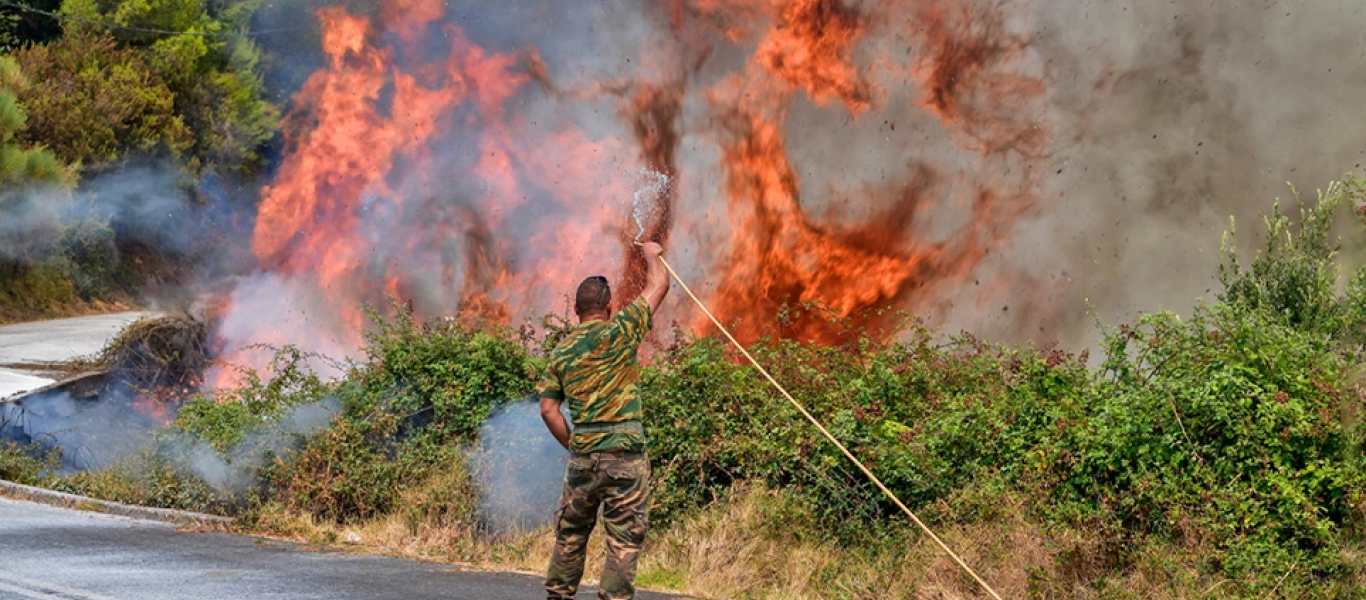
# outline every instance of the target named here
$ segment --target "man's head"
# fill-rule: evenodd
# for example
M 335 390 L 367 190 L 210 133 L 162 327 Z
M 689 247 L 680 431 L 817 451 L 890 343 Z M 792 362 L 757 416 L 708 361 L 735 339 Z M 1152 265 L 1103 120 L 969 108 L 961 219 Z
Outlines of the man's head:
M 586 278 L 581 282 L 577 289 L 575 299 L 575 312 L 581 319 L 588 316 L 604 316 L 608 313 L 611 300 L 611 292 L 607 277 L 599 275 Z

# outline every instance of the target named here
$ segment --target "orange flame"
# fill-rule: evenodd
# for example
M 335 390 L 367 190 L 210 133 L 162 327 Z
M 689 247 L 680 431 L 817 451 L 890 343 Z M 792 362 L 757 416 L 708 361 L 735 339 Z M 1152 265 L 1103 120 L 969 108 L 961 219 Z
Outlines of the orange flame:
M 231 358 L 251 343 L 304 343 L 324 330 L 347 352 L 361 345 L 362 304 L 382 305 L 387 294 L 412 302 L 420 315 L 470 311 L 505 322 L 562 309 L 577 280 L 616 267 L 619 304 L 638 291 L 644 264 L 632 241 L 630 172 L 648 166 L 677 182 L 645 237 L 694 244 L 722 236 L 725 246 L 697 248 L 684 271 L 710 274 L 709 304 L 748 342 L 764 336 L 784 303 L 814 302 L 858 326 L 892 323 L 867 311 L 889 307 L 932 310 L 944 289 L 973 275 L 1015 220 L 1035 203 L 1033 170 L 1012 168 L 1039 159 L 1049 140 L 1037 105 L 1046 88 L 1021 66 L 1029 44 L 1005 31 L 1002 9 L 975 12 L 965 0 L 886 0 L 869 11 L 838 0 L 675 0 L 645 7 L 642 19 L 663 24 L 632 68 L 585 83 L 578 72 L 556 73 L 564 61 L 527 47 L 503 54 L 478 45 L 447 19 L 439 0 L 387 0 L 377 25 L 337 7 L 320 11 L 326 65 L 305 83 L 287 120 L 287 152 L 276 181 L 264 191 L 251 249 L 272 278 L 263 289 L 320 298 L 307 318 L 232 334 L 223 349 Z M 883 114 L 910 111 L 936 121 L 962 154 L 939 168 L 930 157 L 894 165 L 897 185 L 840 186 L 870 216 L 857 223 L 828 221 L 815 213 L 791 144 L 793 114 L 867 127 Z M 848 334 L 819 318 L 803 318 L 781 333 L 824 344 Z M 726 211 L 680 211 L 681 193 L 722 196 Z M 926 235 L 924 222 L 951 210 L 962 216 L 953 231 Z M 903 81 L 919 88 L 914 107 L 904 105 Z M 228 313 L 256 310 L 263 303 L 234 301 Z M 440 60 L 424 59 L 438 42 L 451 50 Z M 714 142 L 714 164 L 693 148 Z M 912 51 L 887 52 L 913 38 Z
M 822 104 L 833 97 L 841 100 L 851 113 L 857 114 L 868 108 L 870 101 L 870 84 L 861 77 L 856 67 L 847 61 L 848 51 L 864 30 L 861 15 L 838 0 L 794 0 L 776 4 L 777 13 L 774 24 L 758 48 L 755 59 L 768 70 L 792 86 L 803 89 L 818 103 Z

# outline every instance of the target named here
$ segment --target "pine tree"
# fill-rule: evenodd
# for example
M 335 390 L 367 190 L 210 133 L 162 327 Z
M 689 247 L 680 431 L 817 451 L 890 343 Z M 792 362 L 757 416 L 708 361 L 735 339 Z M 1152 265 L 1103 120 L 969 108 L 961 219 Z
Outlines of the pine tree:
M 9 193 L 14 188 L 39 183 L 70 183 L 72 172 L 59 161 L 55 155 L 43 148 L 24 148 L 16 140 L 16 135 L 24 128 L 27 118 L 25 110 L 19 103 L 17 94 L 27 87 L 28 81 L 15 61 L 9 56 L 0 57 L 0 190 Z

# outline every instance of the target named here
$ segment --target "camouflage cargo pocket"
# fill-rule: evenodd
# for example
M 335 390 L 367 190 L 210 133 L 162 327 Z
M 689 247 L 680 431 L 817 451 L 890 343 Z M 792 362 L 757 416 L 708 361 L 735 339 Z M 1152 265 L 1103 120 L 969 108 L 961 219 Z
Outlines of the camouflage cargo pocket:
M 629 527 L 630 532 L 635 539 L 644 540 L 648 527 L 648 512 L 645 503 L 642 503 L 632 516 L 632 520 Z
M 570 499 L 567 495 L 562 493 L 561 498 L 554 513 L 553 527 L 558 528 L 562 527 L 564 522 L 564 514 L 570 503 Z
M 622 481 L 637 480 L 643 485 L 649 474 L 649 466 L 648 459 L 643 458 L 623 460 L 609 466 L 605 469 L 607 476 L 612 479 Z
M 571 455 L 568 460 L 566 475 L 571 478 L 576 475 L 581 475 L 592 471 L 592 460 L 591 456 L 585 455 Z
M 624 481 L 629 481 L 638 479 L 637 469 L 629 465 L 614 465 L 606 470 L 606 475 L 613 480 Z

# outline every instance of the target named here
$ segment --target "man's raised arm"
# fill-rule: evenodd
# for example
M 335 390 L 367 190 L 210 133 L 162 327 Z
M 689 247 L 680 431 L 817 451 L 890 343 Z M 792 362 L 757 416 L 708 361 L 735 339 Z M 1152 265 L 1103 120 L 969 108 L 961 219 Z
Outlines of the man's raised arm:
M 652 315 L 656 313 L 670 286 L 669 276 L 660 258 L 663 252 L 662 246 L 654 242 L 647 242 L 641 245 L 647 262 L 646 283 L 641 295 L 647 299 Z

